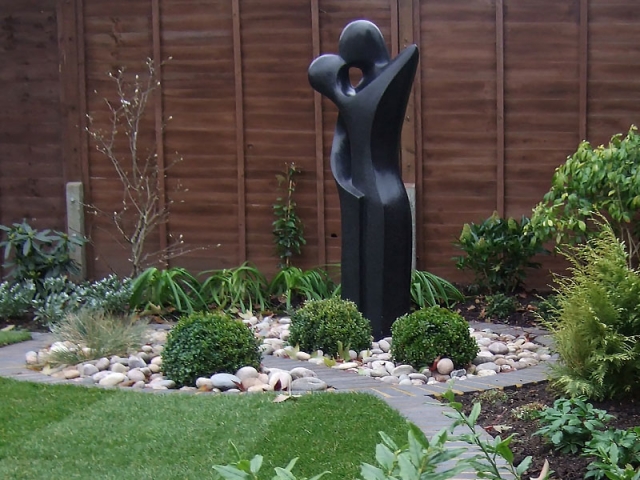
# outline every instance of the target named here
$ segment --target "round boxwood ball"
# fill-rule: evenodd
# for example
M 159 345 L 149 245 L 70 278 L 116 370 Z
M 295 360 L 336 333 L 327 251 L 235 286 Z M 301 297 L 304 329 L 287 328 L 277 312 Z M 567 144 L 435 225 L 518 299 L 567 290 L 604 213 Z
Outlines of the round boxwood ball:
M 371 347 L 371 326 L 368 320 L 363 317 L 353 302 L 335 298 L 308 301 L 292 315 L 292 321 L 290 327 L 289 344 L 298 345 L 304 352 L 311 352 L 320 349 L 328 355 L 334 356 L 338 354 L 338 341 L 342 343 L 343 348 L 349 348 L 357 351 Z
M 256 339 L 249 329 L 242 323 L 222 313 L 196 313 L 182 318 L 170 332 L 162 356 L 163 373 L 170 379 L 176 382 L 177 386 L 194 386 L 197 377 L 207 377 L 219 372 L 234 373 L 243 366 L 252 366 L 259 369 L 261 357 Z
M 451 359 L 456 367 L 461 368 L 465 366 L 475 358 L 478 352 L 478 346 L 476 340 L 470 336 L 468 324 L 460 315 L 438 306 L 434 306 L 405 315 L 397 319 L 392 326 L 392 345 L 391 352 L 395 361 L 400 363 L 412 365 L 416 368 L 431 366 L 437 357 L 447 357 Z

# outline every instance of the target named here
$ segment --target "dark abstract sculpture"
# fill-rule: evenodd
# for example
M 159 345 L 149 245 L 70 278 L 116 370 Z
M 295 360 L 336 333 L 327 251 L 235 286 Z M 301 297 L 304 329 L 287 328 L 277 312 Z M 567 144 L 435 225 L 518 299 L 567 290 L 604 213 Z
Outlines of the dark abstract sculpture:
M 338 188 L 341 207 L 342 235 L 342 297 L 355 302 L 364 316 L 370 320 L 376 338 L 389 334 L 393 320 L 409 311 L 410 305 L 411 254 L 412 232 L 410 205 L 400 173 L 399 162 L 399 149 L 402 127 L 407 104 L 418 61 L 418 48 L 414 45 L 407 47 L 395 59 L 391 60 L 380 30 L 371 22 L 360 20 L 346 26 L 339 39 L 339 55 L 323 55 L 313 61 L 309 68 L 309 80 L 313 88 L 334 102 L 339 110 L 331 154 L 331 166 Z M 355 87 L 350 83 L 349 70 L 352 66 L 362 71 L 362 79 Z

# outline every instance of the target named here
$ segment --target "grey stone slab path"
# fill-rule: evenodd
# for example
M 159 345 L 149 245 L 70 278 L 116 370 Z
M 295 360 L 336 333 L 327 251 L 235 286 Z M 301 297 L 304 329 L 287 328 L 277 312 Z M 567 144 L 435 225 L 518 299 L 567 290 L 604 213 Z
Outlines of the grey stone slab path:
M 445 384 L 410 386 L 389 385 L 373 378 L 296 360 L 265 356 L 262 364 L 269 368 L 280 368 L 288 370 L 298 366 L 303 366 L 316 372 L 317 376 L 339 392 L 359 392 L 373 395 L 381 399 L 416 425 L 430 438 L 442 429 L 450 427 L 454 421 L 443 414 L 454 411 L 437 400 L 450 387 Z M 50 377 L 26 368 L 25 356 L 28 351 L 37 351 L 53 342 L 51 334 L 33 333 L 32 340 L 0 348 L 0 376 L 20 380 L 51 384 L 77 384 L 71 381 Z M 457 394 L 476 392 L 498 388 L 520 387 L 524 385 L 546 381 L 548 362 L 514 372 L 485 377 L 476 377 L 464 380 L 453 380 L 452 385 L 453 391 Z M 549 345 L 551 341 L 546 331 L 538 329 L 512 327 L 507 325 L 475 323 L 470 325 L 479 330 L 490 328 L 494 333 L 521 336 L 525 334 L 542 344 Z M 455 478 L 462 480 L 477 478 L 474 472 L 464 472 Z M 451 442 L 451 447 L 468 446 L 465 442 Z M 452 434 L 468 433 L 466 429 L 459 427 Z M 478 427 L 478 431 L 485 438 L 491 438 L 484 430 Z M 467 455 L 472 455 L 480 451 L 469 447 Z M 504 478 L 510 478 L 505 474 Z

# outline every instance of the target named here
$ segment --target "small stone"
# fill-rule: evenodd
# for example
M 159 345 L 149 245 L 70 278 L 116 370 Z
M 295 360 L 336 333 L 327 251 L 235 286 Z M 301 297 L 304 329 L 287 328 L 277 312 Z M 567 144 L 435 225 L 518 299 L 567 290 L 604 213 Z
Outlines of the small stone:
M 385 353 L 379 348 L 377 347 L 373 348 L 373 346 L 370 350 L 370 354 L 373 355 L 377 355 Z
M 311 355 L 305 352 L 304 352 L 301 351 L 296 353 L 296 359 L 302 361 L 306 361 L 310 359 L 311 357 Z
M 70 369 L 64 371 L 64 378 L 67 379 L 72 379 L 77 378 L 81 376 L 80 372 L 76 369 Z
M 503 343 L 499 342 L 494 342 L 489 345 L 488 348 L 489 351 L 494 354 L 499 354 L 504 355 L 508 353 L 509 351 L 507 345 Z
M 446 382 L 451 379 L 451 376 L 449 375 L 445 375 L 438 373 L 434 373 L 433 379 L 434 377 L 436 381 L 441 382 Z
M 288 390 L 292 382 L 292 378 L 289 372 L 283 371 L 277 371 L 270 374 L 268 384 L 275 390 Z
M 411 380 L 418 380 L 422 381 L 426 383 L 428 379 L 429 378 L 425 375 L 420 373 L 411 373 L 410 372 L 409 377 Z
M 281 317 L 278 321 L 278 323 L 283 324 L 287 324 L 285 325 L 291 324 L 292 321 L 290 317 Z
M 158 357 L 154 357 L 151 361 L 151 364 L 159 366 L 163 365 L 162 364 L 162 357 L 160 356 L 156 356 Z
M 89 364 L 84 364 L 79 370 L 82 376 L 92 376 L 94 375 L 100 371 L 95 365 Z
M 487 347 L 493 343 L 493 342 L 491 339 L 482 337 L 483 338 L 477 338 L 476 341 L 479 346 L 483 346 Z
M 160 366 L 152 363 L 153 364 L 149 364 L 148 369 L 154 374 L 159 373 L 161 370 Z
M 197 388 L 189 386 L 184 386 L 179 389 L 180 391 L 184 391 L 189 392 L 197 391 Z
M 279 348 L 281 349 L 278 349 L 273 352 L 273 356 L 280 358 L 287 358 L 288 356 L 287 352 L 283 348 Z
M 389 361 L 393 358 L 392 357 L 391 353 L 383 353 L 377 355 L 376 358 L 380 360 Z
M 368 350 L 362 350 L 359 354 L 358 358 L 360 358 L 364 360 L 366 358 L 370 358 L 370 351 Z
M 291 391 L 323 391 L 327 389 L 327 384 L 323 381 L 315 377 L 304 377 L 293 380 L 291 384 Z
M 495 361 L 495 357 L 490 351 L 486 350 L 479 351 L 476 357 L 473 361 L 473 364 L 478 365 L 482 363 L 491 362 Z
M 505 358 L 501 357 L 500 358 L 496 358 L 494 361 L 495 364 L 499 366 L 507 365 L 509 361 Z
M 302 367 L 296 367 L 289 372 L 293 380 L 299 379 L 300 378 L 317 377 L 317 373 L 312 370 Z
M 152 346 L 148 345 L 145 345 L 141 347 L 141 351 L 147 353 L 151 353 L 153 350 Z
M 125 381 L 126 377 L 123 373 L 111 372 L 99 381 L 98 384 L 102 386 L 115 386 Z
M 262 383 L 258 378 L 249 377 L 242 380 L 242 385 L 243 389 L 247 390 L 249 388 L 256 385 L 263 385 L 263 381 Z
M 385 353 L 390 351 L 391 347 L 390 343 L 386 340 L 383 339 L 378 342 L 379 346 L 379 348 Z
M 409 365 L 400 365 L 396 367 L 395 367 L 392 372 L 391 374 L 399 377 L 402 375 L 409 375 L 409 374 L 414 372 L 413 366 Z
M 131 369 L 138 368 L 142 368 L 147 366 L 147 363 L 142 359 L 136 356 L 130 356 L 128 360 L 128 365 Z
M 139 382 L 136 382 L 130 387 L 136 389 L 141 389 L 145 388 L 146 385 L 144 381 L 137 381 Z
M 177 386 L 176 385 L 175 381 L 168 379 L 166 379 L 159 382 L 158 383 L 168 389 L 173 389 Z
M 43 365 L 41 364 L 46 364 L 49 360 L 50 356 L 49 352 L 45 351 L 39 351 L 37 355 L 37 363 Z
M 399 383 L 399 379 L 397 377 L 390 375 L 388 375 L 381 378 L 381 381 L 388 384 L 397 384 Z
M 110 358 L 110 364 L 112 365 L 118 363 L 122 364 L 123 365 L 128 366 L 128 359 L 122 358 L 116 355 L 115 355 Z
M 448 358 L 443 358 L 438 361 L 437 366 L 437 372 L 443 375 L 447 375 L 451 373 L 454 369 L 454 365 L 452 360 Z
M 83 377 L 76 379 L 75 379 L 79 384 L 86 385 L 93 385 L 96 383 L 94 379 L 92 377 L 88 376 L 89 377 Z
M 138 368 L 135 368 L 127 372 L 127 377 L 135 383 L 136 382 L 140 381 L 144 381 L 146 378 L 145 374 Z
M 500 368 L 500 372 L 506 373 L 504 372 L 510 372 L 514 370 L 514 369 L 512 366 L 508 365 L 501 365 Z
M 248 366 L 246 366 L 241 368 L 237 371 L 235 375 L 242 381 L 242 380 L 250 378 L 254 378 L 258 379 L 259 373 L 254 367 Z
M 104 357 L 98 360 L 95 364 L 95 366 L 99 371 L 103 371 L 108 369 L 110 365 L 110 362 L 108 358 Z
M 416 386 L 423 385 L 427 382 L 420 379 L 412 379 L 410 380 L 412 385 L 418 385 Z
M 110 368 L 111 371 L 117 373 L 121 373 L 123 374 L 128 372 L 129 371 L 129 367 L 121 363 L 113 363 Z
M 332 367 L 333 369 L 344 370 L 345 370 L 358 367 L 358 364 L 355 362 L 346 362 L 344 363 L 338 364 Z
M 379 377 L 381 378 L 389 375 L 386 369 L 382 368 L 375 368 L 371 370 L 370 371 L 370 376 L 373 377 Z
M 271 355 L 273 354 L 275 350 L 272 345 L 266 344 L 262 344 L 259 348 L 260 352 L 265 355 Z
M 124 381 L 119 384 L 118 383 L 118 387 L 130 387 L 136 383 L 134 381 L 129 379 L 125 379 L 125 381 Z
M 358 358 L 358 353 L 354 350 L 349 350 L 349 356 L 350 360 L 357 360 Z
M 91 377 L 94 381 L 95 383 L 99 383 L 102 379 L 110 375 L 113 372 L 111 372 L 107 370 L 103 370 L 95 374 Z
M 476 370 L 479 376 L 481 371 L 490 370 L 496 372 L 500 371 L 500 367 L 493 362 L 486 362 L 479 365 L 477 365 Z
M 497 373 L 496 371 L 492 370 L 478 370 L 477 372 L 477 376 L 479 377 L 483 377 L 487 376 L 496 375 Z
M 540 356 L 540 360 L 545 361 L 549 361 L 547 360 L 551 359 L 551 355 L 547 354 L 541 354 Z
M 453 378 L 459 378 L 467 375 L 467 373 L 465 369 L 456 369 L 458 370 L 454 370 L 450 373 L 450 377 Z
M 237 389 L 230 389 L 222 392 L 225 394 L 237 394 L 241 393 L 241 390 Z
M 214 388 L 218 388 L 223 391 L 236 388 L 241 384 L 241 380 L 236 376 L 231 374 L 225 373 L 218 373 L 211 376 L 212 383 Z
M 209 390 L 213 389 L 214 388 L 212 379 L 210 378 L 204 377 L 200 377 L 196 379 L 196 384 L 195 384 L 197 388 L 205 388 Z
M 29 365 L 36 365 L 38 362 L 38 353 L 34 351 L 30 351 L 25 354 L 26 359 L 26 364 Z
M 399 385 L 402 386 L 411 386 L 412 384 L 412 379 L 411 381 L 408 377 L 407 379 L 403 379 L 399 381 Z
M 144 367 L 140 369 L 141 372 L 145 374 L 145 376 L 149 376 L 153 373 L 149 367 Z
M 164 346 L 162 345 L 154 345 L 152 348 L 152 353 L 156 354 L 157 355 L 161 355 L 164 349 Z
M 247 388 L 246 391 L 249 393 L 261 393 L 265 391 L 264 387 L 268 385 L 262 384 L 256 384 L 258 385 L 253 385 Z

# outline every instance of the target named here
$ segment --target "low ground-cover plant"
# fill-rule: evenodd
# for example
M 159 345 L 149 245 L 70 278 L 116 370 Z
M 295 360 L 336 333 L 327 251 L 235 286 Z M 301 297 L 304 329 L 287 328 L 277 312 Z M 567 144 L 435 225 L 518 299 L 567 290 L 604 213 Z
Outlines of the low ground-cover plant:
M 553 446 L 557 450 L 563 453 L 578 453 L 583 450 L 587 442 L 591 439 L 595 432 L 603 430 L 606 423 L 614 418 L 605 411 L 595 408 L 583 398 L 576 398 L 568 399 L 562 398 L 555 401 L 552 407 L 547 408 L 541 411 L 538 416 L 541 427 L 536 431 L 535 435 L 540 435 L 546 438 Z
M 62 320 L 51 327 L 52 332 L 57 341 L 69 342 L 74 346 L 68 349 L 57 349 L 51 351 L 50 359 L 51 363 L 68 364 L 75 364 L 85 361 L 115 355 L 125 356 L 131 351 L 138 349 L 144 342 L 147 326 L 145 321 L 133 316 L 120 316 L 93 309 L 80 309 L 79 311 L 67 314 Z
M 411 298 L 414 305 L 419 309 L 439 305 L 450 307 L 457 302 L 464 300 L 464 296 L 454 285 L 442 278 L 427 271 L 412 270 L 411 287 Z
M 495 318 L 501 320 L 507 319 L 511 315 L 516 312 L 517 309 L 520 305 L 513 297 L 501 293 L 485 296 L 486 305 L 485 312 L 485 317 L 490 318 Z
M 417 368 L 430 367 L 440 357 L 449 357 L 457 367 L 463 367 L 473 360 L 478 352 L 477 342 L 470 335 L 467 322 L 458 314 L 441 307 L 430 307 L 398 318 L 392 326 L 392 336 L 393 340 L 391 352 L 396 362 L 409 364 Z
M 556 276 L 558 308 L 556 320 L 548 325 L 552 332 L 555 348 L 559 355 L 559 361 L 552 366 L 551 382 L 567 396 L 583 396 L 596 400 L 634 395 L 640 391 L 640 277 L 638 271 L 629 268 L 624 244 L 615 235 L 611 227 L 605 222 L 599 222 L 601 231 L 586 243 L 578 245 L 570 249 L 567 256 L 571 264 L 570 275 L 566 277 Z
M 0 347 L 29 340 L 32 338 L 31 333 L 27 331 L 15 330 L 0 330 Z
M 207 305 L 225 310 L 234 309 L 241 312 L 258 310 L 263 311 L 268 308 L 267 282 L 265 276 L 254 266 L 247 262 L 235 268 L 206 271 L 199 274 L 207 276 L 200 288 L 200 295 Z
M 18 283 L 7 282 L 7 281 L 0 283 L 0 318 L 8 319 L 25 317 L 31 307 L 34 298 L 36 294 L 36 288 L 33 280 L 28 280 Z
M 480 224 L 473 223 L 464 225 L 461 235 L 455 245 L 463 251 L 464 255 L 456 257 L 458 269 L 472 271 L 475 277 L 475 283 L 480 290 L 492 293 L 510 293 L 517 289 L 525 280 L 528 269 L 541 267 L 539 263 L 531 260 L 535 255 L 547 252 L 534 233 L 526 230 L 529 219 L 523 216 L 520 222 L 512 218 L 504 219 L 495 213 Z
M 46 278 L 67 275 L 74 275 L 79 273 L 78 267 L 70 256 L 72 249 L 83 245 L 87 241 L 80 237 L 70 236 L 62 232 L 54 231 L 48 229 L 40 231 L 32 228 L 25 220 L 23 223 L 14 223 L 11 227 L 0 225 L 0 231 L 4 232 L 5 239 L 0 242 L 0 246 L 4 251 L 4 262 L 3 267 L 8 269 L 10 278 L 17 283 L 22 283 L 28 280 L 33 281 L 38 288 Z
M 149 267 L 133 280 L 132 291 L 130 302 L 132 307 L 157 312 L 184 314 L 188 314 L 204 309 L 205 303 L 200 293 L 200 282 L 184 268 L 176 267 L 165 269 L 159 269 L 155 267 Z
M 308 270 L 303 270 L 297 267 L 290 266 L 281 269 L 274 277 L 269 284 L 268 289 L 269 295 L 273 301 L 284 305 L 286 310 L 290 311 L 293 306 L 311 300 L 320 300 L 330 298 L 335 296 L 337 291 L 337 286 L 327 271 L 319 267 Z
M 598 480 L 606 478 L 612 478 L 613 474 L 617 476 L 613 478 L 620 478 L 627 466 L 631 466 L 631 472 L 640 474 L 640 426 L 628 430 L 614 429 L 593 432 L 592 438 L 585 445 L 582 455 L 595 457 L 597 461 L 590 463 L 585 479 L 592 478 Z
M 223 313 L 195 313 L 180 319 L 174 328 L 170 332 L 162 355 L 163 359 L 163 371 L 165 375 L 179 386 L 193 386 L 198 377 L 204 377 L 223 372 L 234 373 L 243 366 L 259 367 L 261 357 L 256 340 L 251 332 L 242 322 L 235 320 Z
M 371 344 L 371 326 L 368 320 L 363 317 L 354 303 L 338 298 L 329 298 L 331 299 L 309 301 L 301 308 L 294 312 L 290 328 L 289 344 L 298 345 L 302 351 L 311 352 L 321 349 L 326 354 L 335 357 L 338 353 L 339 343 L 357 351 L 369 348 Z
M 620 134 L 614 135 L 607 146 L 602 145 L 594 149 L 588 142 L 583 141 L 573 155 L 567 158 L 565 163 L 557 168 L 553 176 L 551 189 L 545 194 L 542 202 L 534 208 L 529 232 L 534 233 L 542 243 L 553 238 L 558 244 L 568 242 L 580 242 L 599 232 L 599 227 L 590 221 L 593 212 L 598 212 L 608 218 L 617 237 L 627 245 L 629 265 L 637 264 L 640 253 L 640 223 L 637 215 L 640 208 L 640 137 L 635 126 L 632 126 L 625 137 Z

